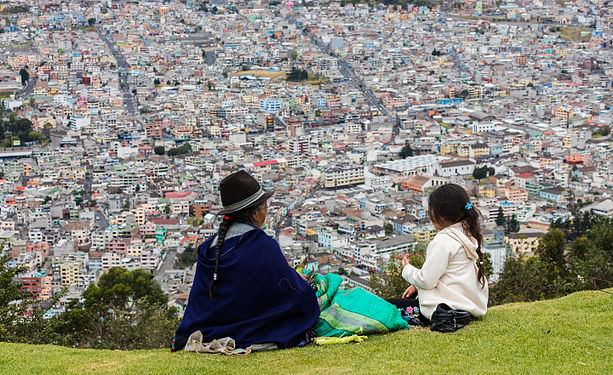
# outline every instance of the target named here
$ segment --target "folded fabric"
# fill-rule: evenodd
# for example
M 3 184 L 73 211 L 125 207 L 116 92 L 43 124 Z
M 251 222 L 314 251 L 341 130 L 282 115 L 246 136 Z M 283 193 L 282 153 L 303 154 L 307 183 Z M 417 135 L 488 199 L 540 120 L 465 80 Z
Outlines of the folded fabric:
M 318 345 L 344 344 L 354 342 L 360 343 L 367 339 L 367 336 L 350 335 L 352 336 L 338 337 L 318 337 L 314 339 L 314 343 Z
M 407 322 L 402 318 L 400 313 L 395 306 L 361 288 L 355 288 L 347 290 L 339 290 L 342 280 L 341 276 L 334 274 L 327 274 L 323 276 L 318 274 L 315 279 L 316 294 L 320 306 L 321 312 L 314 328 L 318 337 L 340 337 L 354 334 L 365 335 L 390 332 L 409 328 Z
M 264 344 L 255 344 L 245 348 L 236 348 L 236 343 L 234 339 L 228 337 L 212 340 L 211 342 L 203 343 L 203 334 L 199 330 L 192 333 L 189 337 L 186 345 L 183 350 L 199 353 L 224 354 L 227 355 L 246 355 L 252 352 L 272 350 L 278 349 L 277 345 L 272 343 Z

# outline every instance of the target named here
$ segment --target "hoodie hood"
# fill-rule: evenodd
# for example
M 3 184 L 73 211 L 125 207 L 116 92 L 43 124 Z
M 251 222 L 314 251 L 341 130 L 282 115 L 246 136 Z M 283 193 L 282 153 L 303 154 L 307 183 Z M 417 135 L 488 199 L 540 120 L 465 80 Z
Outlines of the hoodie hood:
M 478 247 L 477 241 L 471 235 L 470 237 L 465 234 L 461 221 L 452 225 L 441 230 L 441 232 L 449 236 L 460 243 L 464 249 L 468 258 L 471 259 L 476 260 L 478 259 L 478 255 L 476 251 Z

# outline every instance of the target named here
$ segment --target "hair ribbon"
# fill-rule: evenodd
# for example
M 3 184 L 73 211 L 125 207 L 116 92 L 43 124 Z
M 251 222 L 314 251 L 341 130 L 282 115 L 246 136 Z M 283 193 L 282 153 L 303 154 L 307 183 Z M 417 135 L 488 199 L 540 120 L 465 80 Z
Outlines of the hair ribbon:
M 464 210 L 468 210 L 472 209 L 473 205 L 471 204 L 473 203 L 467 202 L 464 208 L 466 209 Z

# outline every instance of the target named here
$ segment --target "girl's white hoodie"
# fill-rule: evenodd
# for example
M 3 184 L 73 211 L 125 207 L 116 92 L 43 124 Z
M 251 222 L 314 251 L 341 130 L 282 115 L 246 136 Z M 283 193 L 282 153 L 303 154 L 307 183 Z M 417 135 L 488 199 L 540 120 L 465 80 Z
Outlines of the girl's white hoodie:
M 478 280 L 477 255 L 477 241 L 465 234 L 461 223 L 457 223 L 441 230 L 429 244 L 427 248 L 426 259 L 420 270 L 410 264 L 404 267 L 402 277 L 418 289 L 419 302 L 422 314 L 430 320 L 439 303 L 444 303 L 453 309 L 468 311 L 472 315 L 476 317 L 483 316 L 487 312 L 488 292 L 487 280 L 482 288 Z

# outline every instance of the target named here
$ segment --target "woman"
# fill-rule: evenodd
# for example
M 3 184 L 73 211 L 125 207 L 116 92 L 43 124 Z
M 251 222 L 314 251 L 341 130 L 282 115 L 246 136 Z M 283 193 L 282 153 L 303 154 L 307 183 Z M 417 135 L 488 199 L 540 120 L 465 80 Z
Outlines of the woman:
M 237 348 L 245 348 L 253 344 L 275 343 L 280 349 L 296 346 L 307 338 L 307 334 L 319 317 L 319 309 L 314 290 L 294 269 L 289 266 L 276 241 L 260 230 L 266 218 L 266 201 L 274 193 L 263 191 L 256 179 L 244 171 L 239 171 L 224 178 L 219 185 L 224 217 L 217 233 L 199 246 L 196 274 L 184 316 L 173 341 L 173 351 L 181 350 L 192 333 L 198 330 L 203 334 L 203 342 L 229 337 L 235 340 Z

